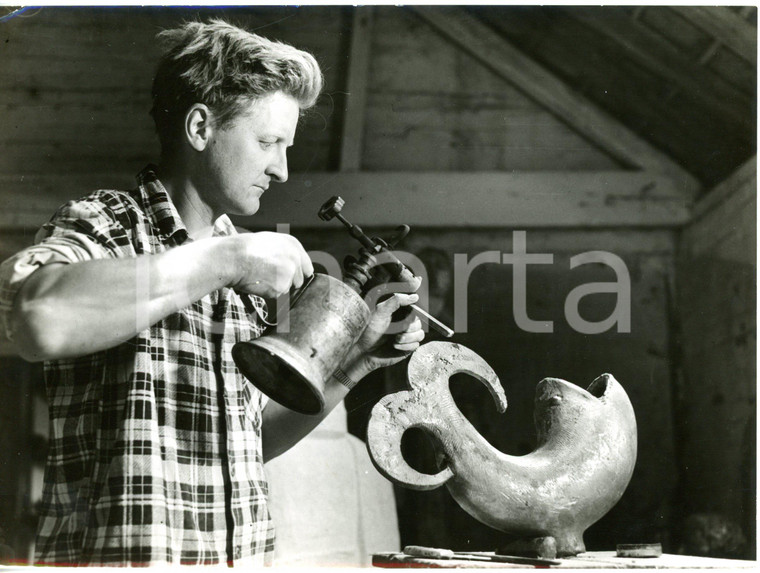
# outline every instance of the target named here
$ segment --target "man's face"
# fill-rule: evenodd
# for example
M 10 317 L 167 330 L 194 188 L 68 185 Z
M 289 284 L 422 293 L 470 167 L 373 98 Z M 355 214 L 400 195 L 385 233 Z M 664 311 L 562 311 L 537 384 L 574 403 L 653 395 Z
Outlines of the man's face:
M 212 208 L 216 216 L 221 214 L 252 215 L 258 211 L 260 197 L 267 189 L 271 181 L 284 182 L 288 176 L 286 151 L 293 143 L 299 115 L 299 106 L 294 98 L 281 92 L 275 92 L 251 103 L 224 129 L 214 129 L 204 153 L 204 176 L 200 190 L 206 203 Z

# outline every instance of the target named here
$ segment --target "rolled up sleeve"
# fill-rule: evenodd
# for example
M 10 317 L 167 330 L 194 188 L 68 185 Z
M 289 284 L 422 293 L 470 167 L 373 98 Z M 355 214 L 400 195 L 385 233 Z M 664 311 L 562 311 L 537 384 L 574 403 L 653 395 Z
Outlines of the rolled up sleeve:
M 110 258 L 118 256 L 113 247 L 113 236 L 125 233 L 122 229 L 115 228 L 115 223 L 105 210 L 89 201 L 74 201 L 63 206 L 50 221 L 42 227 L 35 238 L 36 244 L 17 253 L 0 264 L 0 327 L 7 338 L 13 340 L 13 331 L 10 319 L 10 314 L 16 296 L 24 281 L 34 272 L 41 267 L 53 263 L 63 263 L 68 264 L 97 259 Z

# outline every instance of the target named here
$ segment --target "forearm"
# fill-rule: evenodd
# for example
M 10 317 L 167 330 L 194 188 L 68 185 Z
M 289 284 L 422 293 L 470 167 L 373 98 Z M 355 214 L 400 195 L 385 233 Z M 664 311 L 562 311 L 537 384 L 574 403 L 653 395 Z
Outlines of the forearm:
M 10 318 L 16 345 L 24 359 L 35 361 L 78 356 L 107 349 L 127 340 L 158 321 L 228 283 L 234 269 L 227 268 L 233 258 L 229 252 L 232 247 L 226 239 L 214 238 L 199 241 L 158 254 L 126 259 L 103 259 L 71 264 L 54 264 L 35 271 L 24 283 L 16 296 Z

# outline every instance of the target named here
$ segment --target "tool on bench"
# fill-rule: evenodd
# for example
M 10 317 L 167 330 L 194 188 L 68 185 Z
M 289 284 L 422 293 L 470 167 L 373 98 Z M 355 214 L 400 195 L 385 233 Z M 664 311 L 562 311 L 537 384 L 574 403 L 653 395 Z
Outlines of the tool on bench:
M 304 414 L 317 414 L 323 411 L 325 385 L 364 330 L 369 320 L 370 308 L 365 300 L 373 297 L 381 300 L 383 292 L 393 292 L 387 285 L 392 282 L 403 283 L 414 279 L 414 273 L 393 254 L 393 247 L 409 233 L 409 227 L 403 224 L 391 240 L 366 236 L 359 226 L 351 224 L 341 214 L 345 201 L 336 195 L 322 205 L 318 214 L 325 222 L 336 218 L 348 227 L 350 235 L 362 244 L 358 257 L 345 257 L 343 281 L 318 272 L 292 297 L 287 320 L 276 319 L 262 336 L 254 340 L 237 342 L 232 349 L 232 357 L 240 371 L 260 390 L 283 406 Z M 447 338 L 454 332 L 421 308 L 411 305 L 409 312 L 414 312 Z
M 542 566 L 561 565 L 560 561 L 548 559 L 515 556 L 501 555 L 483 552 L 456 552 L 448 549 L 444 549 L 420 546 L 410 545 L 404 548 L 404 554 L 411 556 L 423 558 L 450 560 L 454 559 L 472 561 L 480 561 L 500 563 L 524 564 L 529 565 Z
M 616 554 L 618 557 L 641 558 L 654 558 L 662 556 L 662 547 L 660 543 L 642 543 L 638 544 L 617 544 L 616 549 Z

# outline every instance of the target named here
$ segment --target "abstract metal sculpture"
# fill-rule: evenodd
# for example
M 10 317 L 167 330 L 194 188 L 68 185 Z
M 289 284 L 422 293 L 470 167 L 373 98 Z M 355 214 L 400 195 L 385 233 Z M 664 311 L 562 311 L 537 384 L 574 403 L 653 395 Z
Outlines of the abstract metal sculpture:
M 537 449 L 526 456 L 511 456 L 498 451 L 481 436 L 458 409 L 449 391 L 449 378 L 456 373 L 470 374 L 488 387 L 501 413 L 506 410 L 506 397 L 497 376 L 484 360 L 468 348 L 450 342 L 431 342 L 421 347 L 412 355 L 408 367 L 408 382 L 410 389 L 386 396 L 373 407 L 368 427 L 368 449 L 377 469 L 391 481 L 410 488 L 426 490 L 445 484 L 458 504 L 474 517 L 490 527 L 526 538 L 554 537 L 558 556 L 575 555 L 584 551 L 583 532 L 610 510 L 624 493 L 633 472 L 637 449 L 636 421 L 631 403 L 621 385 L 609 374 L 600 375 L 586 390 L 562 380 L 548 377 L 539 383 L 536 390 L 534 418 L 538 435 Z M 401 455 L 401 437 L 411 427 L 422 428 L 431 434 L 447 466 L 436 474 L 423 474 L 410 467 Z

